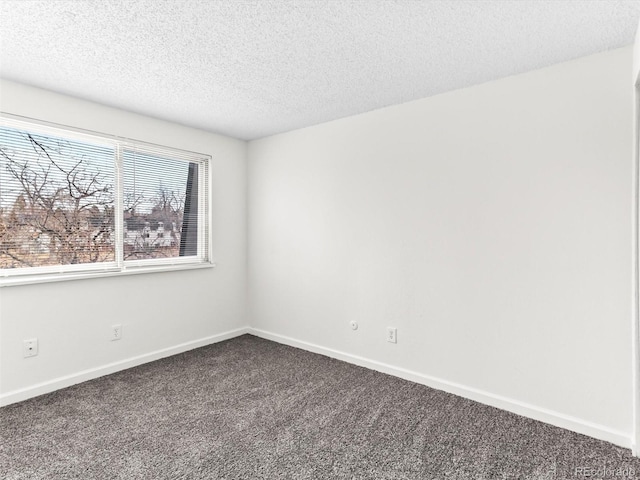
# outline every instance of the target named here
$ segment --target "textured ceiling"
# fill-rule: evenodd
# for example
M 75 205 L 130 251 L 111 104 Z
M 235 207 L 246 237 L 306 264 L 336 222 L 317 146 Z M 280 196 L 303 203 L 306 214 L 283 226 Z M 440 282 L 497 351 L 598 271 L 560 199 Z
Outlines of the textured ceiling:
M 6 78 L 140 113 L 244 139 L 253 139 L 481 83 L 632 43 L 640 12 L 640 1 L 634 0 L 487 0 L 427 1 L 405 0 L 76 0 L 0 0 L 0 76 Z

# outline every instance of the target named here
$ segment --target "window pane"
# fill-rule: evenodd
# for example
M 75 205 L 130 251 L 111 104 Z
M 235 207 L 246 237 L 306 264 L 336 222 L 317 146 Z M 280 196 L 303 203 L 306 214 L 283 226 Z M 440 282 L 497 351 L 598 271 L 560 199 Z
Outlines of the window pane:
M 113 147 L 7 127 L 0 127 L 0 269 L 95 263 L 115 261 L 114 198 L 115 173 L 114 168 L 115 151 Z
M 131 150 L 125 150 L 122 155 L 123 173 L 123 202 L 124 238 L 123 253 L 124 261 L 197 255 L 197 163 Z M 194 241 L 196 246 L 191 248 Z M 195 184 L 195 190 L 191 187 Z

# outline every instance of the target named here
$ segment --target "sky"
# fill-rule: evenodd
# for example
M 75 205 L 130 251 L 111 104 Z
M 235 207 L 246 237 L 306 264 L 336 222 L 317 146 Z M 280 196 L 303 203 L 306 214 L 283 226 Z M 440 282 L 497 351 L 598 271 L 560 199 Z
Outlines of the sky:
M 0 127 L 0 207 L 10 208 L 19 194 L 25 191 L 15 175 L 24 172 L 31 185 L 42 186 L 47 193 L 68 185 L 66 178 L 70 173 L 75 174 L 80 184 L 87 185 L 95 179 L 93 186 L 109 187 L 110 193 L 100 200 L 114 200 L 116 169 L 116 150 L 114 145 L 87 142 L 70 138 L 62 138 L 9 127 Z M 189 162 L 125 149 L 122 156 L 123 168 L 123 189 L 125 202 L 135 196 L 139 200 L 137 213 L 149 213 L 154 203 L 153 200 L 161 187 L 175 194 L 179 198 L 183 199 L 185 194 Z M 22 169 L 19 165 L 28 165 L 28 169 Z

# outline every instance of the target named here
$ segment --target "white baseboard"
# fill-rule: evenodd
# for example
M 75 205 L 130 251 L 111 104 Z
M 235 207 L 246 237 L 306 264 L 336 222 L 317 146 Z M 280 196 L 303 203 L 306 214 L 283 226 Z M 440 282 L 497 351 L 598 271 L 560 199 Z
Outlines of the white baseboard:
M 0 395 L 0 406 L 8 405 L 80 383 L 163 358 L 174 355 L 197 348 L 229 339 L 248 333 L 250 329 L 246 327 L 229 331 L 155 351 L 98 367 L 85 370 L 21 389 L 8 392 Z
M 627 448 L 633 448 L 631 434 L 619 431 L 581 419 L 530 404 L 431 376 L 329 348 L 251 327 L 244 327 L 188 342 L 98 367 L 89 369 L 0 395 L 0 406 L 8 405 L 103 376 L 197 348 L 229 339 L 248 333 L 263 338 L 340 360 L 401 378 L 433 388 L 444 391 L 488 405 L 615 444 Z
M 612 443 L 627 448 L 632 448 L 632 441 L 631 434 L 619 431 L 578 418 L 526 403 L 460 384 L 380 362 L 285 336 L 253 328 L 248 328 L 248 333 L 269 340 L 333 358 L 391 375 L 469 399 L 523 416 Z

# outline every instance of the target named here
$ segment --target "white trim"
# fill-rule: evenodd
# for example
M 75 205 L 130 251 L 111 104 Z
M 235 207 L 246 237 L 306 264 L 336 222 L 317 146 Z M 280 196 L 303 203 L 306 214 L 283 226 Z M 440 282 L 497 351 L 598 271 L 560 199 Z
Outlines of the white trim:
M 123 172 L 122 151 L 123 149 L 121 144 L 116 144 L 115 153 L 115 202 L 114 221 L 116 226 L 121 226 L 121 228 L 115 228 L 115 256 L 118 270 L 122 270 L 124 266 L 123 264 L 124 258 L 124 213 L 123 209 L 124 205 L 123 190 Z
M 633 185 L 632 226 L 632 282 L 633 286 L 632 303 L 632 323 L 631 327 L 632 355 L 632 431 L 631 448 L 634 456 L 640 456 L 640 332 L 639 297 L 640 293 L 639 252 L 639 216 L 640 188 L 639 184 L 640 166 L 640 90 L 634 78 L 633 144 L 632 181 Z
M 57 282 L 61 281 L 82 280 L 96 278 L 106 278 L 110 277 L 173 271 L 184 271 L 216 267 L 216 263 L 203 262 L 199 264 L 181 264 L 135 267 L 124 268 L 120 270 L 111 270 L 91 271 L 75 273 L 24 276 L 6 277 L 0 278 L 0 288 L 13 286 Z
M 150 153 L 165 153 L 168 149 L 179 158 L 185 159 L 186 158 L 191 159 L 194 157 L 202 159 L 211 159 L 210 155 L 180 148 L 156 144 L 126 137 L 80 128 L 64 124 L 56 123 L 30 117 L 18 115 L 3 111 L 0 111 L 0 118 L 11 126 L 17 128 L 36 129 L 50 135 L 67 135 L 71 134 L 79 139 L 96 143 L 107 146 L 113 146 L 117 142 L 123 144 L 125 149 L 142 151 Z
M 450 393 L 520 415 L 609 442 L 627 448 L 631 448 L 631 439 L 628 433 L 619 431 L 575 417 L 481 390 L 460 384 L 391 365 L 293 338 L 250 327 L 247 333 L 266 339 L 323 355 L 387 374 Z
M 168 270 L 210 267 L 212 256 L 206 256 L 211 250 L 210 217 L 204 207 L 212 195 L 207 188 L 211 186 L 208 176 L 211 170 L 212 156 L 167 146 L 154 144 L 44 121 L 15 115 L 0 111 L 0 125 L 59 137 L 65 139 L 79 140 L 113 149 L 114 180 L 115 192 L 114 205 L 115 209 L 114 224 L 115 243 L 114 247 L 115 261 L 65 265 L 10 268 L 0 269 L 0 287 L 5 286 L 67 280 L 73 280 L 107 275 L 113 271 L 121 273 L 128 268 L 144 268 L 133 273 L 159 272 L 164 270 L 155 266 L 169 266 Z M 124 236 L 123 197 L 124 182 L 123 173 L 123 154 L 129 152 L 161 156 L 198 165 L 198 221 L 197 254 L 191 256 L 134 260 L 124 260 Z
M 169 347 L 101 366 L 85 370 L 24 388 L 1 394 L 0 399 L 0 406 L 4 406 L 21 401 L 87 381 L 150 362 L 204 346 L 233 338 L 250 332 L 247 326 L 237 329 Z

